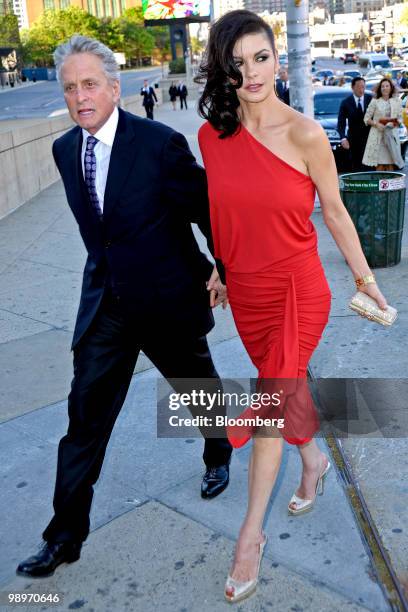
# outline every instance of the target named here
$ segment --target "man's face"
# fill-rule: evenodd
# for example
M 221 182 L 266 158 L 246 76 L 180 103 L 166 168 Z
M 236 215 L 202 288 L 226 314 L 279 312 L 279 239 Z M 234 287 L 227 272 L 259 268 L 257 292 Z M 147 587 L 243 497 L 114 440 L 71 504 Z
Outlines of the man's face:
M 279 78 L 284 81 L 287 81 L 288 79 L 288 73 L 286 69 L 282 68 L 279 71 Z
M 364 95 L 365 89 L 365 81 L 363 80 L 358 80 L 355 84 L 352 89 L 354 94 L 358 97 L 362 97 Z
M 61 79 L 66 103 L 72 120 L 91 134 L 95 134 L 106 122 L 120 99 L 120 86 L 119 81 L 109 81 L 105 73 L 102 61 L 94 55 L 89 53 L 80 53 L 69 56 L 64 62 L 61 71 Z
M 147 88 L 148 86 L 148 81 L 146 80 L 144 80 L 144 88 Z

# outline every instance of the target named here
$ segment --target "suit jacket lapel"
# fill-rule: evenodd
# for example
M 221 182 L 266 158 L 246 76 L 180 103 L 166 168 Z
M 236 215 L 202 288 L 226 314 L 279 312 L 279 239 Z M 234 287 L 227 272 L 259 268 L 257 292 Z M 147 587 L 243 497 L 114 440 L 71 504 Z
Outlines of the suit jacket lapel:
M 119 108 L 119 117 L 117 129 L 112 149 L 104 198 L 104 209 L 103 213 L 105 218 L 111 213 L 120 195 L 123 186 L 134 164 L 135 157 L 139 148 L 134 145 L 132 147 L 132 142 L 135 138 L 135 134 L 125 112 Z

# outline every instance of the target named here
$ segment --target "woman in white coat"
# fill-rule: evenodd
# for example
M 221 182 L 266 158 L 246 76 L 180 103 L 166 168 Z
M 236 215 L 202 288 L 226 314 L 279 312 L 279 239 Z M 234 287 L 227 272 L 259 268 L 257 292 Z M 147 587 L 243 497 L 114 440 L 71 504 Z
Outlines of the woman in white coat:
M 387 78 L 383 78 L 377 87 L 375 96 L 371 101 L 366 111 L 364 118 L 365 124 L 371 126 L 362 162 L 366 166 L 375 166 L 377 171 L 391 171 L 404 166 L 401 154 L 399 135 L 399 126 L 402 122 L 402 104 L 400 99 L 396 93 L 394 85 L 391 80 Z

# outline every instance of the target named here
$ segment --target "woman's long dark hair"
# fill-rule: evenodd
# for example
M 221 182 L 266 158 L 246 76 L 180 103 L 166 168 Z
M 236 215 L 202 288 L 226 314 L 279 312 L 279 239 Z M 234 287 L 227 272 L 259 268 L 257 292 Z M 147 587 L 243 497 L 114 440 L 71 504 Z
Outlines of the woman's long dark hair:
M 199 115 L 210 122 L 213 127 L 221 132 L 220 138 L 224 138 L 235 133 L 240 123 L 237 111 L 240 102 L 235 90 L 242 86 L 243 80 L 240 70 L 236 67 L 233 57 L 233 49 L 237 40 L 248 34 L 265 33 L 270 41 L 273 51 L 275 51 L 275 44 L 273 31 L 267 23 L 253 12 L 246 10 L 236 10 L 227 13 L 216 21 L 211 27 L 208 44 L 195 81 L 200 84 L 205 83 L 204 90 L 199 100 Z M 228 79 L 232 79 L 237 83 L 233 84 Z
M 394 95 L 395 91 L 395 87 L 394 84 L 390 78 L 386 77 L 385 77 L 381 79 L 376 88 L 376 97 L 377 99 L 382 97 L 381 87 L 383 82 L 389 82 L 391 87 L 389 96 L 390 98 Z

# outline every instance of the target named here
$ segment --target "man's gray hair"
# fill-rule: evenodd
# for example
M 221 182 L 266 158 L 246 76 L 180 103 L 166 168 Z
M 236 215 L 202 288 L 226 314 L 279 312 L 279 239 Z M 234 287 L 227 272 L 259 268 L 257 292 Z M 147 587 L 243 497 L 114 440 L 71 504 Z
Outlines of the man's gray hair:
M 102 61 L 105 73 L 110 82 L 120 80 L 120 70 L 113 52 L 106 45 L 95 39 L 86 36 L 78 35 L 73 35 L 67 42 L 58 46 L 55 50 L 53 55 L 57 73 L 57 78 L 60 83 L 61 79 L 61 69 L 66 59 L 71 55 L 83 53 L 88 53 L 96 56 Z

